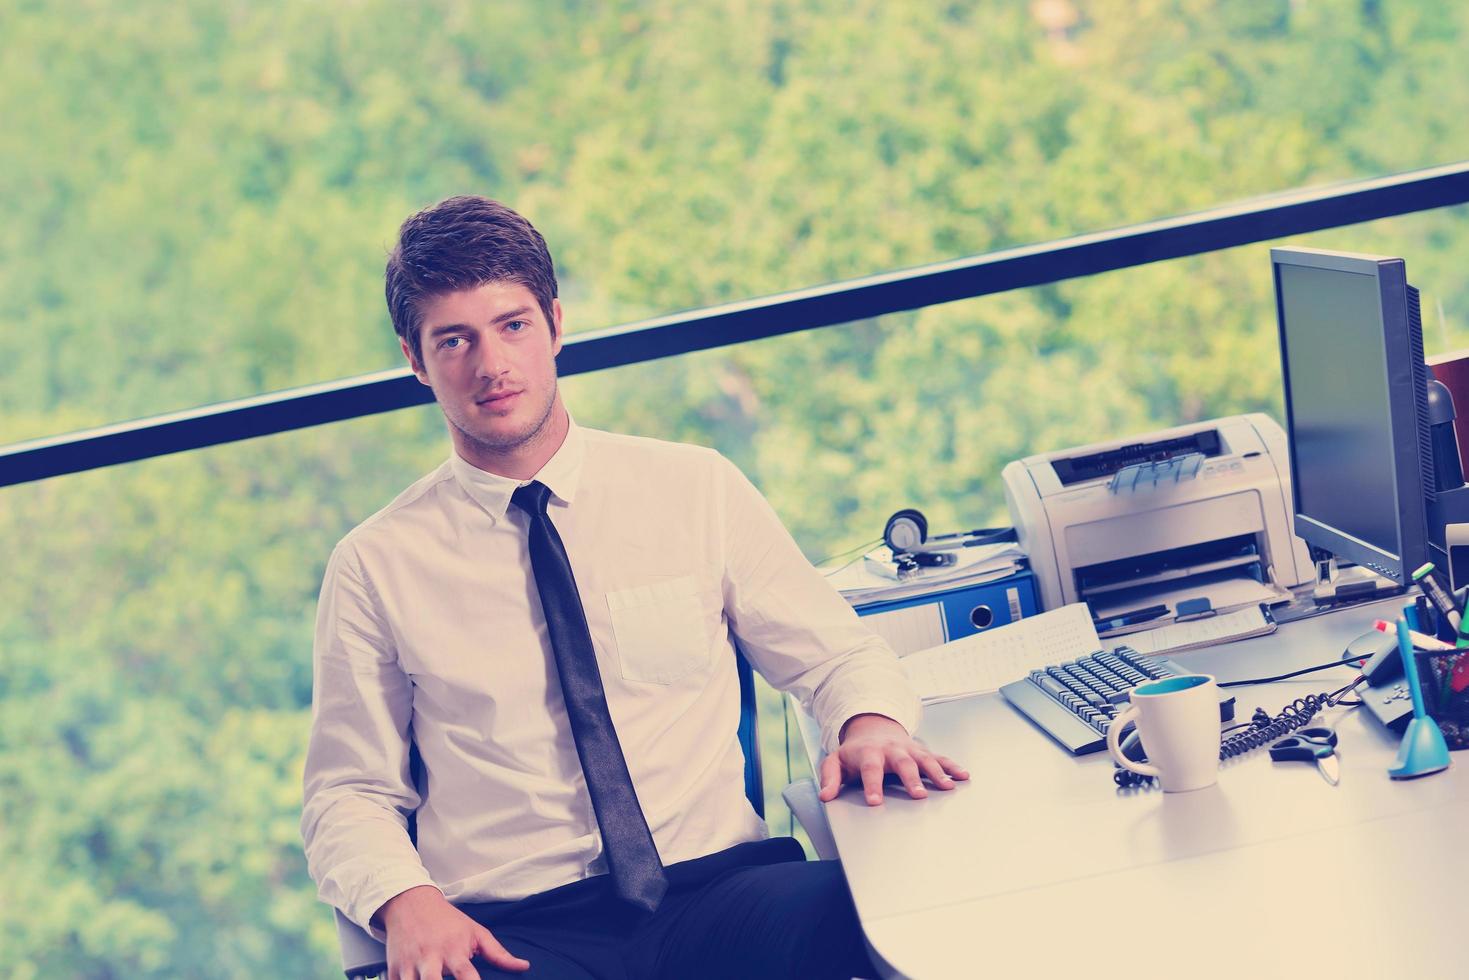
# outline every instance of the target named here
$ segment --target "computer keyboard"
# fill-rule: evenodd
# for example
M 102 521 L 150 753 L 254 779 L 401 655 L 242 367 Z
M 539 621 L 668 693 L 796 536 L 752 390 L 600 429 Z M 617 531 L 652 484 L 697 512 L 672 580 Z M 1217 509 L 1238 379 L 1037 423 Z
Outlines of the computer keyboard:
M 1177 663 L 1161 657 L 1143 655 L 1124 645 L 1109 651 L 1099 651 L 1080 659 L 1032 671 L 1028 677 L 999 688 L 1007 700 L 1075 755 L 1103 750 L 1110 722 L 1128 705 L 1128 692 L 1139 684 L 1163 677 L 1193 673 Z M 1231 721 L 1234 715 L 1234 697 L 1220 693 L 1221 721 Z

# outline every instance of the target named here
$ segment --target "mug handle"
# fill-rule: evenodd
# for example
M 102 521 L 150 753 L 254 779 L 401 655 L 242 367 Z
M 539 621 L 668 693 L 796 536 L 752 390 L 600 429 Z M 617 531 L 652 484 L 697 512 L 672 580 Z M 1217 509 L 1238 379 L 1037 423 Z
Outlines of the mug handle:
M 1108 751 L 1117 764 L 1130 771 L 1145 776 L 1160 777 L 1160 770 L 1155 766 L 1130 760 L 1122 753 L 1119 743 L 1120 734 L 1128 721 L 1134 721 L 1140 712 L 1135 704 L 1130 706 L 1114 718 L 1107 731 L 1106 742 Z

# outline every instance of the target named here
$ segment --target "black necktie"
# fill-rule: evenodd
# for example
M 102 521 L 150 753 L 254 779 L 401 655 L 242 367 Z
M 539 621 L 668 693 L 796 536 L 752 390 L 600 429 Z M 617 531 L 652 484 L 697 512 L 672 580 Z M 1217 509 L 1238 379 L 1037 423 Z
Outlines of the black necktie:
M 573 572 L 560 537 L 546 512 L 550 489 L 537 481 L 516 489 L 511 502 L 530 515 L 529 552 L 575 744 L 598 823 L 611 876 L 617 893 L 627 902 L 653 912 L 668 888 L 663 866 L 637 798 L 607 705 L 603 685 Z

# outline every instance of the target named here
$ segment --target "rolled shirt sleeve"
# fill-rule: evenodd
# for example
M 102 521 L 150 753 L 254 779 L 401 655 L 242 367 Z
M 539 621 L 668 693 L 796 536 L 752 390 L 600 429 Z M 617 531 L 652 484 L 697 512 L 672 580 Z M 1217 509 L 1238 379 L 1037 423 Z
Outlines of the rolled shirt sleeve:
M 369 919 L 388 899 L 412 887 L 433 883 L 407 833 L 407 816 L 421 803 L 410 773 L 412 683 L 399 666 L 380 604 L 347 542 L 338 546 L 328 563 L 319 602 L 314 645 L 312 724 L 303 780 L 304 801 L 301 828 L 309 872 L 317 884 L 319 897 L 382 941 L 384 935 Z
M 737 467 L 720 457 L 719 491 L 724 533 L 724 600 L 731 627 L 748 659 L 774 687 L 793 693 L 820 725 L 824 751 L 836 751 L 842 726 L 856 714 L 875 713 L 894 719 L 911 734 L 916 732 L 921 714 L 920 703 L 889 644 L 863 625 L 853 609 L 806 559 L 767 501 Z

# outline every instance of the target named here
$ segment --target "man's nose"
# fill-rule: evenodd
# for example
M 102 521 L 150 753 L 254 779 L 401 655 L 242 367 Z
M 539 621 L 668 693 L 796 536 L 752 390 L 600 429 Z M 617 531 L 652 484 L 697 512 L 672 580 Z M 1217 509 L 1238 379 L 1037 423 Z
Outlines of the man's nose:
M 508 371 L 508 365 L 498 344 L 492 340 L 481 343 L 476 367 L 478 376 L 487 379 L 494 379 Z

